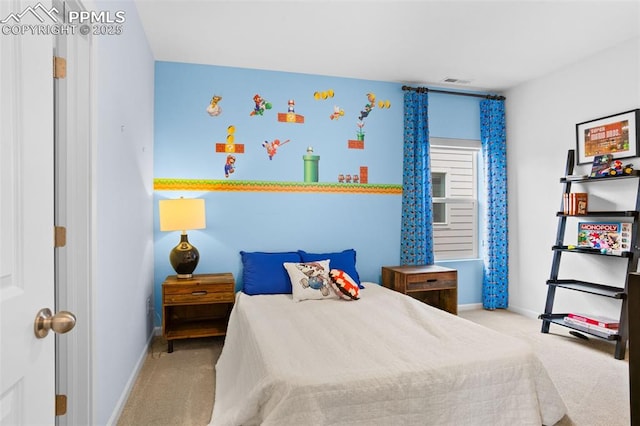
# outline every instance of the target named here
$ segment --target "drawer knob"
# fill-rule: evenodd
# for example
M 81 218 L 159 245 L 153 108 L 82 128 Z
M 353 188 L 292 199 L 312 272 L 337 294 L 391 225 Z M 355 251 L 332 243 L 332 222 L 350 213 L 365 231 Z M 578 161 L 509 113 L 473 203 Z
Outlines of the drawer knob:
M 191 294 L 194 296 L 202 296 L 207 294 L 207 291 L 203 291 L 205 290 L 201 291 L 193 291 Z

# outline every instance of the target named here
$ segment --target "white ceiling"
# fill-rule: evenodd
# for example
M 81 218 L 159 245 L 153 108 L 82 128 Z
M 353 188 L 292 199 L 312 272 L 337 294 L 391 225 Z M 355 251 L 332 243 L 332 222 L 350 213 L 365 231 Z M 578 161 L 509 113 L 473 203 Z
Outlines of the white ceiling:
M 397 82 L 412 85 L 451 87 L 469 90 L 502 91 L 574 63 L 626 40 L 640 37 L 640 0 L 486 1 L 482 0 L 346 1 L 311 1 L 135 0 L 136 4 L 156 60 L 206 64 Z M 442 83 L 445 78 L 469 79 L 470 84 L 454 85 Z

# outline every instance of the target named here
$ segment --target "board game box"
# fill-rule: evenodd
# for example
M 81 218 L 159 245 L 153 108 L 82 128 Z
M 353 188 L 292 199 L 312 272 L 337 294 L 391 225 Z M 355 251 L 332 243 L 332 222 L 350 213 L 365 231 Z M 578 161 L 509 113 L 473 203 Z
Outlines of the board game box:
M 624 251 L 630 251 L 632 227 L 632 223 L 618 222 L 578 222 L 578 247 L 586 247 L 599 249 L 607 252 Z

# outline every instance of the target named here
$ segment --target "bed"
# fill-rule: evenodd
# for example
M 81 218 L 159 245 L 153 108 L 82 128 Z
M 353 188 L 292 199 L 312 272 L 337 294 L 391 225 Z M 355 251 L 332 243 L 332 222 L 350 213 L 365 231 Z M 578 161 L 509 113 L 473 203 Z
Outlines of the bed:
M 553 425 L 564 416 L 567 409 L 543 366 L 527 344 L 430 306 L 377 284 L 358 282 L 359 292 L 357 301 L 338 297 L 297 301 L 293 294 L 248 294 L 243 291 L 237 293 L 223 349 L 216 365 L 215 401 L 210 425 L 325 425 L 329 424 L 370 425 Z

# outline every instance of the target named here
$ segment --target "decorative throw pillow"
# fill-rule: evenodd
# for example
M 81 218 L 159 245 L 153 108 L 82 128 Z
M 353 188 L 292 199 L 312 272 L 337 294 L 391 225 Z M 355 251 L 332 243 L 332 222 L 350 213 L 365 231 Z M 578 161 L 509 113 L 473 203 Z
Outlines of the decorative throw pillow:
M 356 268 L 356 251 L 353 249 L 348 249 L 341 252 L 323 253 L 309 253 L 302 250 L 298 251 L 302 259 L 302 262 L 307 262 L 326 259 L 329 259 L 332 268 L 343 270 L 358 284 L 359 288 L 364 288 L 360 283 L 360 278 Z
M 331 269 L 330 274 L 331 284 L 335 291 L 337 295 L 343 299 L 350 300 L 359 300 L 359 287 L 355 281 L 345 272 L 341 270 L 337 269 Z
M 288 273 L 292 286 L 292 296 L 295 301 L 307 300 L 334 299 L 338 297 L 331 287 L 331 280 L 329 276 L 329 260 L 323 260 L 314 262 L 298 263 L 285 262 L 284 267 Z
M 283 262 L 300 262 L 301 258 L 297 252 L 250 252 L 240 251 L 243 268 L 242 272 L 243 292 L 249 295 L 266 294 L 291 294 L 292 290 L 288 275 L 283 266 Z

